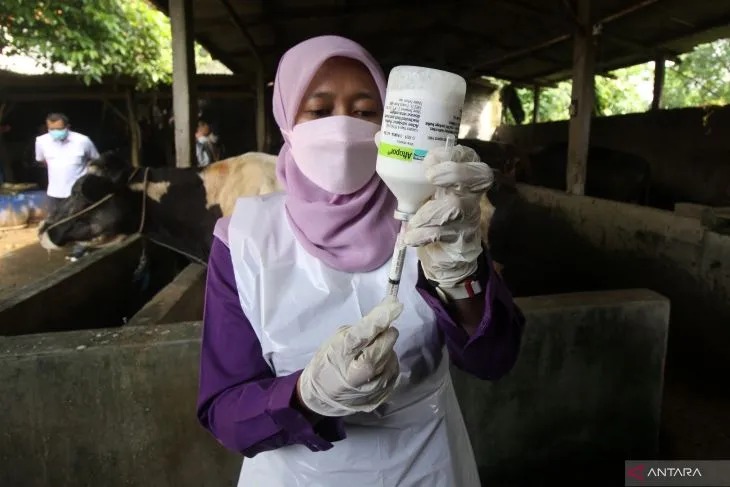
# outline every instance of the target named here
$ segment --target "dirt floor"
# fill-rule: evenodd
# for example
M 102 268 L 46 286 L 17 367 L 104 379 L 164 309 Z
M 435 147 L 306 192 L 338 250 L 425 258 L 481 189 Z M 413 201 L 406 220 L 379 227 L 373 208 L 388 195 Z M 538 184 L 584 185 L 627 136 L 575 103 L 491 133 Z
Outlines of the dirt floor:
M 39 245 L 37 235 L 37 227 L 33 225 L 22 229 L 0 230 L 0 300 L 6 298 L 22 287 L 40 279 L 70 262 L 65 259 L 66 252 L 48 252 Z
M 38 243 L 36 224 L 19 229 L 0 229 L 0 258 L 13 251 L 32 243 Z
M 730 397 L 724 388 L 710 388 L 696 384 L 685 376 L 669 373 L 666 378 L 662 408 L 660 443 L 661 459 L 730 459 Z

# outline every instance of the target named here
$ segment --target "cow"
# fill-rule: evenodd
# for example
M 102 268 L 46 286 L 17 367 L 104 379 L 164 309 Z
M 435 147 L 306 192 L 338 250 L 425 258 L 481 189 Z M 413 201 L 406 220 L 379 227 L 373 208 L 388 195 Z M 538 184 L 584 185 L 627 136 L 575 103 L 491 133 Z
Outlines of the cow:
M 139 233 L 162 245 L 175 249 L 201 263 L 206 264 L 212 244 L 214 224 L 220 217 L 231 215 L 237 199 L 245 196 L 260 195 L 282 190 L 275 175 L 276 156 L 257 152 L 250 152 L 214 163 L 202 169 L 186 168 L 134 168 L 114 153 L 105 153 L 98 159 L 90 163 L 87 173 L 74 184 L 71 195 L 39 226 L 38 235 L 42 246 L 52 251 L 76 242 L 82 242 L 91 247 L 100 247 L 110 245 L 132 234 Z M 503 182 L 498 178 L 480 202 L 482 212 L 481 231 L 485 244 L 489 247 L 489 236 L 495 234 L 490 224 L 494 216 L 499 215 L 494 221 L 504 221 L 503 217 L 490 202 L 490 196 L 500 201 L 500 195 L 504 193 Z
M 588 196 L 648 206 L 651 177 L 650 165 L 644 158 L 631 153 L 599 146 L 591 146 L 588 151 L 586 177 L 584 194 Z M 537 185 L 559 190 L 566 190 L 566 177 L 568 153 L 568 142 L 556 142 L 535 149 L 527 155 L 522 180 L 528 184 Z
M 468 138 L 466 139 L 459 139 L 459 143 L 472 148 L 476 151 L 482 161 L 489 165 L 495 172 L 495 179 L 513 184 L 517 181 L 525 179 L 526 170 L 528 169 L 530 160 L 528 152 L 512 144 L 504 142 L 491 140 L 487 141 L 479 139 Z
M 116 154 L 109 151 L 90 164 L 87 173 L 74 184 L 71 195 L 39 226 L 38 233 L 41 245 L 46 249 L 55 250 L 74 242 L 82 242 L 92 247 L 105 246 L 131 234 L 140 233 L 153 240 L 173 248 L 201 262 L 207 261 L 212 241 L 215 222 L 222 216 L 232 214 L 237 197 L 266 194 L 280 189 L 275 173 L 276 156 L 257 152 L 250 152 L 214 163 L 202 169 L 192 168 L 133 168 Z
M 460 142 L 474 148 L 479 154 L 482 160 L 496 170 L 497 178 L 503 178 L 511 184 L 519 182 L 565 191 L 568 147 L 567 142 L 552 143 L 535 148 L 529 151 L 503 141 L 486 141 L 474 139 L 466 139 Z M 649 192 L 651 180 L 650 164 L 643 158 L 631 153 L 598 146 L 591 146 L 588 153 L 585 195 L 606 199 L 644 205 L 649 204 Z

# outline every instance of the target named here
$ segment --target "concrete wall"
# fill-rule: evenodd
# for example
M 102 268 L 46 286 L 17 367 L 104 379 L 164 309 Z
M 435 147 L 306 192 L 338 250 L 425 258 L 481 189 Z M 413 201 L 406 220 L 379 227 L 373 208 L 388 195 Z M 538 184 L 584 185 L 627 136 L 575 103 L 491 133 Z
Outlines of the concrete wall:
M 670 355 L 677 359 L 676 364 L 719 377 L 730 371 L 726 354 L 730 344 L 730 236 L 709 231 L 698 218 L 680 216 L 672 212 L 586 197 L 573 196 L 557 191 L 519 184 L 519 200 L 513 207 L 504 247 L 509 249 L 505 261 L 505 278 L 517 296 L 573 291 L 641 287 L 650 288 L 668 297 L 672 301 Z
M 123 487 L 175 486 L 216 487 L 231 485 L 237 462 L 197 425 L 195 416 L 200 324 L 151 327 L 128 327 L 20 336 L 0 339 L 0 383 L 3 390 L 0 403 L 3 412 L 0 427 L 0 485 L 18 487 L 69 487 L 86 486 Z
M 591 130 L 591 144 L 633 152 L 646 158 L 652 166 L 652 191 L 658 199 L 666 202 L 668 209 L 675 201 L 687 201 L 719 206 L 730 204 L 730 139 L 727 135 L 730 131 L 730 106 L 721 107 L 677 109 L 609 117 L 593 118 Z M 523 147 L 532 148 L 554 141 L 568 141 L 568 121 L 518 126 L 500 126 L 492 139 L 510 142 Z
M 197 423 L 195 411 L 201 326 L 198 322 L 156 326 L 138 326 L 0 338 L 0 437 L 0 485 L 19 487 L 102 485 L 106 487 L 155 486 L 196 487 L 234 485 L 241 460 L 214 441 Z M 644 289 L 612 292 L 526 298 L 517 300 L 528 319 L 521 354 L 511 374 L 497 383 L 484 383 L 453 370 L 456 387 L 485 485 L 516 484 L 521 479 L 535 485 L 536 478 L 564 480 L 585 468 L 610 463 L 619 476 L 623 458 L 651 456 L 656 453 L 669 303 L 665 298 Z

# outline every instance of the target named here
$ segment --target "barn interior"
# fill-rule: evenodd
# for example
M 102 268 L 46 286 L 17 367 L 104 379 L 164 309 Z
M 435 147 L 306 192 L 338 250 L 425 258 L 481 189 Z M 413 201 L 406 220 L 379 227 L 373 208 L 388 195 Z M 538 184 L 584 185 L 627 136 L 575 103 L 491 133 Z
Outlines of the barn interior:
M 174 83 L 153 93 L 136 93 L 125 80 L 108 80 L 90 89 L 72 76 L 26 77 L 0 76 L 0 101 L 14 104 L 15 125 L 34 131 L 49 101 L 92 115 L 75 117 L 80 130 L 99 131 L 99 115 L 120 126 L 121 140 L 104 140 L 102 147 L 124 147 L 143 165 L 191 166 L 198 99 L 218 107 L 231 136 L 230 154 L 256 149 L 276 154 L 282 142 L 271 114 L 272 84 L 279 58 L 293 44 L 317 34 L 340 34 L 363 44 L 388 71 L 399 64 L 422 65 L 461 74 L 469 83 L 465 117 L 496 90 L 488 76 L 534 91 L 536 106 L 523 106 L 524 123 L 500 124 L 487 141 L 466 130 L 459 141 L 476 149 L 489 164 L 500 169 L 547 146 L 560 144 L 563 171 L 557 181 L 536 182 L 537 165 L 516 175 L 515 191 L 494 204 L 502 215 L 489 232 L 493 254 L 504 266 L 504 278 L 528 317 L 528 333 L 519 363 L 511 377 L 491 385 L 452 372 L 484 485 L 539 485 L 548 480 L 567 484 L 616 485 L 629 459 L 730 459 L 730 398 L 724 385 L 730 367 L 726 355 L 730 339 L 730 106 L 661 109 L 664 64 L 704 42 L 730 37 L 730 3 L 711 0 L 488 1 L 374 0 L 151 0 L 172 19 Z M 180 261 L 159 250 L 157 281 L 133 304 L 103 304 L 79 290 L 105 289 L 99 275 L 128 282 L 144 246 L 137 238 L 116 249 L 106 250 L 83 267 L 34 282 L 0 300 L 0 374 L 4 388 L 0 405 L 10 412 L 1 423 L 8 433 L 0 441 L 0 482 L 4 485 L 78 485 L 79 478 L 111 485 L 218 485 L 235 480 L 240 461 L 198 430 L 193 413 L 205 267 Z M 647 61 L 655 61 L 654 100 L 647 112 L 608 117 L 594 116 L 593 76 Z M 643 160 L 650 172 L 648 190 L 637 197 L 600 190 L 629 185 L 617 172 L 591 173 L 592 149 L 610 149 Z M 573 84 L 569 120 L 535 123 L 540 91 L 568 78 Z M 194 39 L 234 73 L 230 76 L 197 76 L 190 58 Z M 114 312 L 56 319 L 54 308 L 40 305 L 43 294 L 81 308 L 92 299 Z M 166 144 L 145 144 L 143 111 L 150 126 L 173 111 L 179 131 L 167 129 Z M 15 164 L 25 180 L 43 178 L 36 167 Z M 63 412 L 64 404 L 87 410 L 84 421 Z M 24 139 L 5 138 L 11 153 L 22 154 Z M 29 458 L 43 458 L 48 468 L 41 473 Z M 68 382 L 84 393 L 81 399 L 66 392 Z M 46 450 L 49 441 L 59 442 L 56 452 Z M 79 454 L 88 460 L 79 468 Z

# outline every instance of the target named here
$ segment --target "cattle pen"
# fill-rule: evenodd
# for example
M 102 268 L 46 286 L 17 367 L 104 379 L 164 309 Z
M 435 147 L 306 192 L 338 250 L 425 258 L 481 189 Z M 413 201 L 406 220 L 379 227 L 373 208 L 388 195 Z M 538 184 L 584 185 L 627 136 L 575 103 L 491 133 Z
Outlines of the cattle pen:
M 495 383 L 477 381 L 454 367 L 451 373 L 484 485 L 617 485 L 625 475 L 624 460 L 730 459 L 730 399 L 724 386 L 730 366 L 726 353 L 730 340 L 730 106 L 660 110 L 666 63 L 704 42 L 730 37 L 730 2 L 707 0 L 448 1 L 202 0 L 150 0 L 171 19 L 174 73 L 170 94 L 175 114 L 174 162 L 181 169 L 192 165 L 199 79 L 190 56 L 196 40 L 234 72 L 236 97 L 244 100 L 256 150 L 276 154 L 281 141 L 271 115 L 272 81 L 280 55 L 294 43 L 317 34 L 341 34 L 363 44 L 387 70 L 401 64 L 430 66 L 464 75 L 473 94 L 487 89 L 487 75 L 533 91 L 532 124 L 500 124 L 488 141 L 471 134 L 459 138 L 508 179 L 491 194 L 496 211 L 488 243 L 528 321 L 517 365 L 509 375 Z M 195 411 L 206 267 L 137 235 L 48 273 L 0 297 L 0 406 L 6 413 L 0 423 L 0 486 L 138 485 L 206 486 L 235 484 L 242 457 L 224 449 L 198 426 Z M 608 117 L 594 116 L 594 77 L 612 70 L 654 60 L 653 100 L 648 112 Z M 536 123 L 541 90 L 568 78 L 572 83 L 568 121 Z M 640 161 L 635 191 L 617 192 L 616 162 L 599 168 L 602 150 L 611 151 L 610 161 Z M 555 182 L 539 179 L 539 161 L 557 160 L 563 165 Z M 21 103 L 27 94 L 19 81 L 0 94 Z

